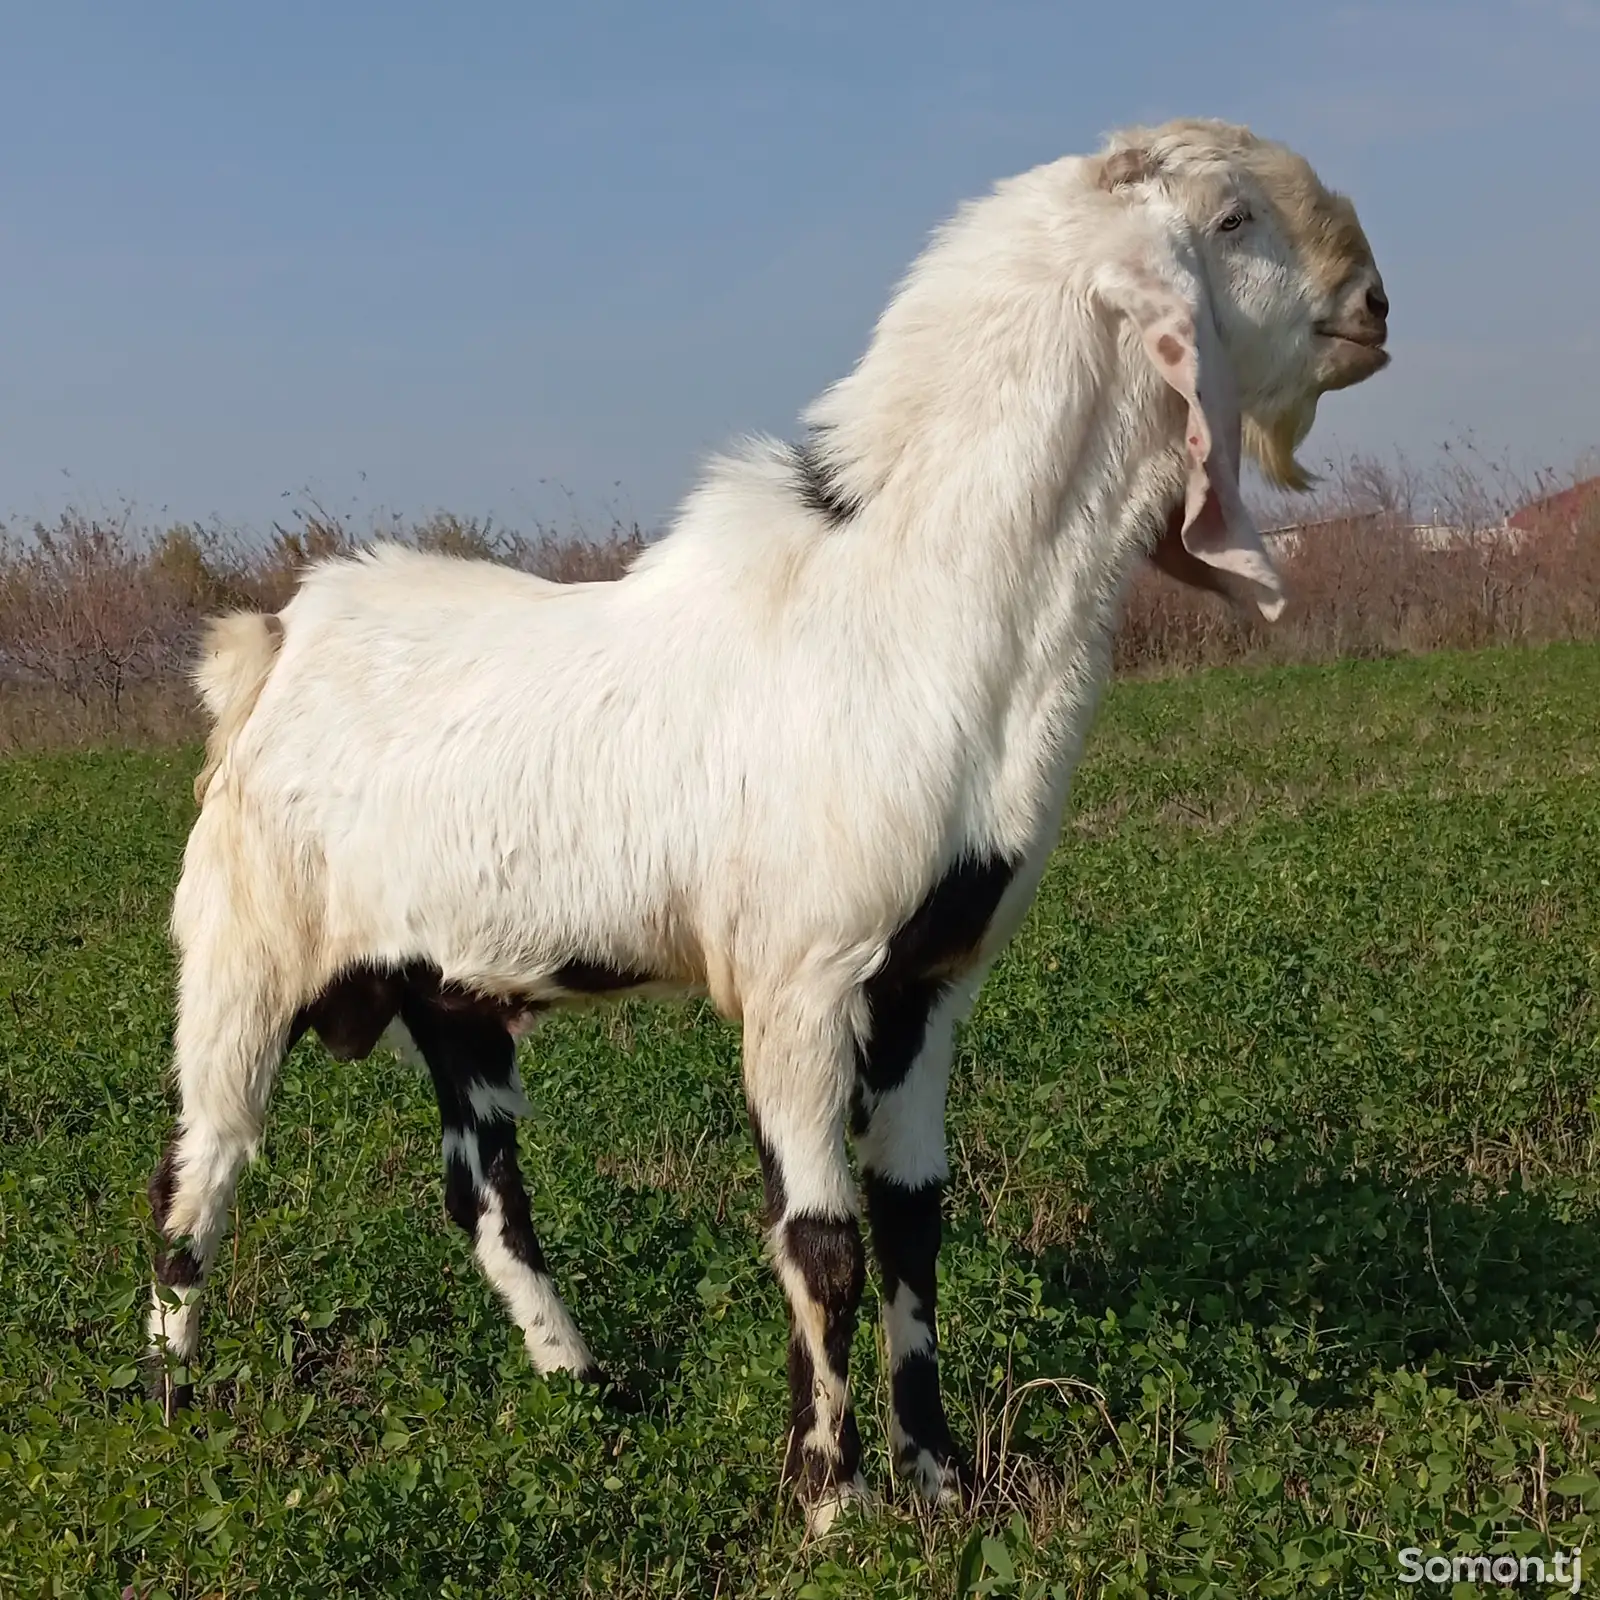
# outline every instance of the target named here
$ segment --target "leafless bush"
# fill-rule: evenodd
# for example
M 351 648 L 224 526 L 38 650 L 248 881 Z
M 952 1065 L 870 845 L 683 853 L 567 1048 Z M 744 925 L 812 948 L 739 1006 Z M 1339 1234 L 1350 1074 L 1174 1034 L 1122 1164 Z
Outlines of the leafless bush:
M 1276 625 L 1252 624 L 1218 599 L 1182 588 L 1150 568 L 1135 578 L 1116 648 L 1116 665 L 1123 673 L 1163 673 L 1239 661 L 1304 661 L 1600 636 L 1600 492 L 1558 494 L 1563 485 L 1547 476 L 1526 482 L 1483 460 L 1469 447 L 1451 452 L 1428 474 L 1405 462 L 1357 458 L 1334 464 L 1317 496 L 1260 507 L 1264 527 L 1298 520 L 1303 531 L 1281 552 L 1291 607 Z M 561 582 L 614 579 L 645 542 L 638 528 L 615 525 L 599 538 L 561 538 L 543 527 L 530 534 L 443 512 L 410 524 L 394 518 L 360 527 L 312 502 L 264 539 L 191 523 L 156 533 L 134 527 L 127 516 L 102 521 L 70 514 L 24 535 L 0 535 L 0 750 L 102 742 L 165 742 L 197 735 L 199 720 L 183 673 L 199 622 L 210 613 L 241 606 L 273 609 L 284 604 L 304 563 L 327 553 L 352 550 L 380 535 L 438 551 L 490 559 Z M 1505 530 L 1509 512 L 1541 502 L 1512 520 L 1527 525 Z
M 1122 672 L 1161 672 L 1243 661 L 1313 661 L 1552 640 L 1600 638 L 1600 481 L 1563 496 L 1548 475 L 1525 483 L 1449 452 L 1439 470 L 1426 478 L 1401 461 L 1393 467 L 1366 457 L 1338 464 L 1327 487 L 1312 500 L 1266 507 L 1265 527 L 1294 516 L 1301 527 L 1276 552 L 1290 598 L 1289 608 L 1275 625 L 1252 623 L 1215 599 L 1183 588 L 1151 569 L 1137 574 L 1116 646 L 1116 664 Z
M 262 541 L 211 526 L 177 525 L 160 534 L 134 527 L 127 516 L 104 521 L 68 513 L 23 535 L 0 532 L 0 750 L 106 742 L 165 742 L 198 735 L 200 722 L 184 674 L 198 626 L 209 614 L 240 607 L 275 609 L 287 600 L 304 563 L 327 554 L 355 550 L 378 534 L 442 552 L 490 559 L 561 582 L 614 579 L 645 541 L 637 528 L 614 527 L 602 540 L 559 539 L 545 529 L 529 535 L 478 519 L 439 514 L 415 524 L 392 521 L 362 531 L 314 506 Z

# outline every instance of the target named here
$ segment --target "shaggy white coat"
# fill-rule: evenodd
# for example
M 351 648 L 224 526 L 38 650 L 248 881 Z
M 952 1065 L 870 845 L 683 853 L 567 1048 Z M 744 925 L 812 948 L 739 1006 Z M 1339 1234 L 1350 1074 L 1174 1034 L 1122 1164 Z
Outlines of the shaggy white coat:
M 1120 595 L 1132 570 L 1166 534 L 1188 571 L 1275 616 L 1283 597 L 1238 492 L 1241 415 L 1288 460 L 1323 390 L 1356 379 L 1326 330 L 1376 278 L 1363 237 L 1308 226 L 1306 205 L 1273 204 L 1285 166 L 1250 162 L 1234 132 L 1196 123 L 1161 146 L 1161 159 L 1064 158 L 1001 184 L 942 229 L 893 297 L 860 364 L 807 413 L 817 459 L 853 513 L 841 521 L 807 505 L 792 448 L 763 438 L 712 464 L 665 536 L 618 582 L 561 586 L 497 567 L 389 547 L 315 566 L 278 618 L 234 617 L 216 628 L 198 680 L 217 724 L 173 915 L 182 964 L 177 1052 L 185 1135 L 169 1234 L 192 1234 L 208 1260 L 239 1164 L 255 1146 L 289 1018 L 350 965 L 431 962 L 448 982 L 529 1002 L 553 996 L 552 972 L 578 958 L 651 974 L 662 992 L 702 990 L 745 1027 L 746 1086 L 780 1158 L 790 1215 L 848 1216 L 856 1206 L 843 1137 L 865 981 L 924 894 L 963 856 L 1020 863 L 983 942 L 930 1026 L 926 1058 L 899 1091 L 904 1114 L 873 1119 L 874 1165 L 913 1184 L 946 1174 L 942 1124 L 950 1029 L 1035 894 L 1105 675 Z M 817 1322 L 795 1268 L 778 1260 L 802 1332 Z M 819 1426 L 847 1401 L 819 1359 Z M 920 1336 L 908 1306 L 887 1309 L 908 1349 Z

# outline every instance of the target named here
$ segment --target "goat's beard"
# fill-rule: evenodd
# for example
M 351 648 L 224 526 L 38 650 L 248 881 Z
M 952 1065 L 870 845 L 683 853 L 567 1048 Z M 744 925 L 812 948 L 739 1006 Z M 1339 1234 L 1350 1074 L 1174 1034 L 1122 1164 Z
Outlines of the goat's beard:
M 1298 492 L 1309 490 L 1319 480 L 1296 459 L 1295 451 L 1309 433 L 1316 416 L 1318 396 L 1313 396 L 1271 417 L 1244 416 L 1242 420 L 1242 441 L 1244 450 L 1257 465 L 1266 481 L 1275 487 Z

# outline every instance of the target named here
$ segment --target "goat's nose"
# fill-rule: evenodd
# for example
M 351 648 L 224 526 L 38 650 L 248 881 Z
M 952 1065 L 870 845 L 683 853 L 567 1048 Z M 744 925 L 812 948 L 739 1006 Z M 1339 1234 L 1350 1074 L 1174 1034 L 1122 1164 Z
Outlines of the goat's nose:
M 1386 318 L 1390 308 L 1389 300 L 1381 287 L 1372 287 L 1366 293 L 1366 307 L 1373 316 L 1380 319 Z

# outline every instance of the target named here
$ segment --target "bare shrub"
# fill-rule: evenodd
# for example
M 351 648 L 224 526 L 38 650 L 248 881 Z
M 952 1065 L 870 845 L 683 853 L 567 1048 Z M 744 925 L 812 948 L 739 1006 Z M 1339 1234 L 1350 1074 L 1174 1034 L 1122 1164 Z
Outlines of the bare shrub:
M 1559 492 L 1548 476 L 1524 483 L 1449 452 L 1440 470 L 1426 479 L 1402 462 L 1393 467 L 1366 457 L 1342 463 L 1321 495 L 1296 505 L 1298 527 L 1283 535 L 1275 555 L 1284 573 L 1290 607 L 1272 626 L 1243 618 L 1219 600 L 1183 588 L 1152 569 L 1139 572 L 1132 587 L 1114 658 L 1121 672 L 1165 672 L 1240 661 L 1315 661 L 1600 636 L 1600 481 Z M 1282 521 L 1281 502 L 1261 517 L 1264 527 Z
M 318 556 L 355 550 L 379 534 L 445 553 L 495 560 L 560 582 L 614 579 L 645 542 L 638 528 L 615 527 L 604 540 L 562 540 L 543 528 L 532 535 L 442 513 L 412 525 L 396 521 L 360 530 L 314 506 L 262 541 L 217 528 L 183 523 L 158 533 L 134 527 L 127 516 L 103 521 L 69 512 L 24 534 L 0 533 L 0 750 L 121 742 L 166 742 L 199 736 L 201 722 L 184 674 L 199 624 L 209 615 L 242 607 L 275 609 L 288 600 L 300 568 Z
M 60 722 L 78 737 L 100 735 L 120 728 L 154 685 L 168 685 L 181 671 L 180 652 L 192 603 L 185 603 L 185 590 L 197 589 L 197 573 L 162 563 L 162 546 L 151 549 L 131 540 L 125 527 L 64 517 L 54 526 L 37 528 L 26 542 L 9 540 L 0 556 L 0 672 L 4 679 L 9 724 L 14 697 L 29 708 L 32 726 L 46 707 L 55 705 Z

